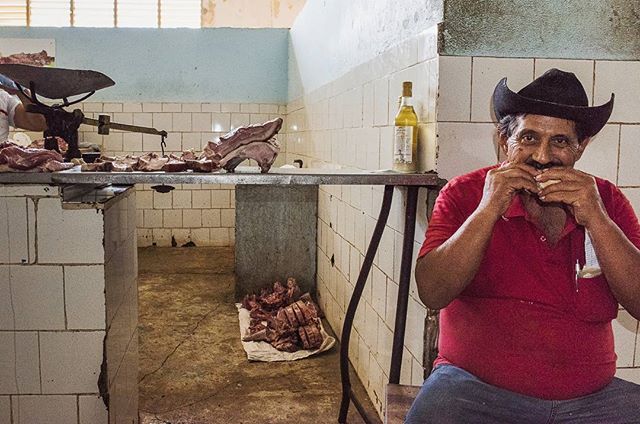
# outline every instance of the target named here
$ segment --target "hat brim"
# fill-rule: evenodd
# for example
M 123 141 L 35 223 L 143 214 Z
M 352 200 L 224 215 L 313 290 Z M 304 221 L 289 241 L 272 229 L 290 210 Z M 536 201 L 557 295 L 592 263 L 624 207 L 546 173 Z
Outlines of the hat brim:
M 596 134 L 604 127 L 611 115 L 615 97 L 613 92 L 609 101 L 603 105 L 590 107 L 586 106 L 577 106 L 567 105 L 534 99 L 522 96 L 509 89 L 506 83 L 508 78 L 503 78 L 497 85 L 493 94 L 493 103 L 494 113 L 499 123 L 505 115 L 523 113 L 550 116 L 565 119 L 572 120 L 580 123 L 585 132 L 585 136 L 590 137 Z

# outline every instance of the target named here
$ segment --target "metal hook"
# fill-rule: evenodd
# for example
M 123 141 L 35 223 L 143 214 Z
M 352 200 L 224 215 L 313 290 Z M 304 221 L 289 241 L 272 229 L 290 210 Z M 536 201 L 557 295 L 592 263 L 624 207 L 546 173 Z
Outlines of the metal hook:
M 161 143 L 160 143 L 162 155 L 163 157 L 165 156 L 165 152 L 164 148 L 166 147 L 166 139 L 167 135 L 166 133 L 161 135 Z

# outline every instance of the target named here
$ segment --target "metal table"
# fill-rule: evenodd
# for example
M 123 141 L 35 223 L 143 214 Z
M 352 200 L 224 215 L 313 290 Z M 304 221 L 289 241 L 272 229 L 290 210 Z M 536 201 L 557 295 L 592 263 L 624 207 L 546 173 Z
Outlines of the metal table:
M 384 194 L 377 222 L 374 230 L 347 309 L 343 326 L 340 353 L 340 366 L 342 386 L 342 395 L 338 423 L 345 423 L 351 400 L 367 424 L 376 420 L 369 416 L 352 390 L 349 375 L 349 343 L 354 317 L 362 294 L 389 215 L 395 187 L 405 187 L 407 191 L 407 202 L 405 206 L 405 221 L 393 345 L 389 377 L 389 383 L 398 384 L 400 378 L 411 272 L 418 192 L 421 187 L 436 191 L 440 189 L 444 182 L 436 173 L 404 174 L 391 171 L 367 171 L 332 169 L 288 168 L 273 168 L 269 173 L 261 174 L 257 167 L 238 167 L 235 173 L 218 172 L 212 173 L 200 173 L 188 172 L 176 173 L 154 172 L 83 172 L 77 167 L 70 170 L 53 173 L 0 173 L 0 183 L 19 184 L 27 183 L 72 185 L 77 184 L 98 186 L 108 184 L 126 185 L 131 184 L 214 184 L 297 185 L 385 185 Z

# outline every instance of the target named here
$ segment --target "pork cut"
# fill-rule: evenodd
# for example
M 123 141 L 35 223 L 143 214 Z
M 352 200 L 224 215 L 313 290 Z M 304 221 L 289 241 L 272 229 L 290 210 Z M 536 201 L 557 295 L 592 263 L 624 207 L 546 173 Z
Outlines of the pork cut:
M 242 341 L 266 341 L 278 350 L 291 352 L 303 349 L 316 349 L 320 347 L 323 341 L 320 323 L 320 311 L 307 292 L 300 296 L 300 290 L 294 278 L 288 278 L 286 286 L 276 281 L 272 287 L 261 290 L 261 295 L 252 294 L 245 296 L 241 306 L 250 311 L 250 324 L 246 334 L 242 337 Z
M 62 156 L 59 152 L 44 149 L 23 147 L 11 142 L 0 143 L 0 164 L 2 172 L 53 172 L 72 168 L 74 165 L 70 163 L 65 163 Z
M 122 172 L 140 171 L 145 172 L 181 172 L 189 170 L 196 172 L 212 172 L 224 169 L 228 172 L 233 172 L 240 163 L 248 159 L 255 160 L 263 173 L 268 173 L 280 150 L 280 146 L 274 137 L 282 127 L 283 121 L 280 117 L 264 123 L 240 127 L 208 143 L 199 155 L 191 150 L 183 152 L 180 156 L 173 155 L 161 156 L 153 152 L 146 153 L 140 156 L 110 157 L 102 156 L 93 164 L 82 164 L 81 171 Z
M 203 150 L 202 156 L 207 158 L 217 163 L 228 172 L 234 172 L 235 168 L 243 161 L 247 159 L 254 159 L 258 164 L 262 173 L 268 172 L 275 160 L 280 150 L 280 146 L 274 137 L 282 127 L 283 121 L 280 117 L 261 124 L 240 127 L 208 143 Z

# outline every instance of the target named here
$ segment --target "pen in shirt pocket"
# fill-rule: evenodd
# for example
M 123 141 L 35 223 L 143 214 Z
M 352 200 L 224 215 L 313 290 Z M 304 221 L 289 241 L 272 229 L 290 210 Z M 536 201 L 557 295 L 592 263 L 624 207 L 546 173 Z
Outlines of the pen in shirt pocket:
M 580 264 L 578 259 L 576 259 L 575 268 L 574 280 L 575 284 L 575 291 L 577 292 L 579 291 L 578 280 L 579 275 L 581 270 Z

